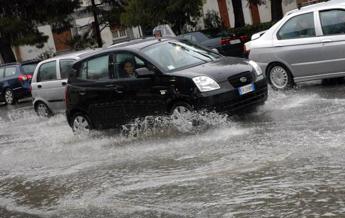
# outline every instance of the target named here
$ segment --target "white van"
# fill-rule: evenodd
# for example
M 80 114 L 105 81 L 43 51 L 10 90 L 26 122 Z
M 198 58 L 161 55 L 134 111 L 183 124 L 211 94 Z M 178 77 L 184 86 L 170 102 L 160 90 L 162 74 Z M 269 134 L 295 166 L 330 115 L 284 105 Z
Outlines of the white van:
M 65 88 L 69 74 L 72 70 L 72 65 L 84 55 L 91 51 L 83 51 L 81 52 L 73 53 L 48 59 L 39 63 L 34 72 L 31 85 L 32 90 L 33 104 L 35 110 L 38 116 L 44 117 L 48 117 L 54 114 L 59 112 L 63 112 L 65 108 L 64 101 L 64 96 Z

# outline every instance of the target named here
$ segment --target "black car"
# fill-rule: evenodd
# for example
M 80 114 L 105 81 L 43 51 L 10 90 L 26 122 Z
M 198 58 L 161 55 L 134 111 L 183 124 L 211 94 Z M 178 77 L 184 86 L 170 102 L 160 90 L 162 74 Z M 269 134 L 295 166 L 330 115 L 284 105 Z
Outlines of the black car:
M 27 61 L 20 63 L 12 63 L 0 65 L 0 101 L 3 101 L 8 104 L 14 104 L 18 100 L 27 97 L 31 96 L 31 86 L 30 88 L 32 76 L 36 67 L 40 60 L 30 60 L 32 61 Z
M 228 34 L 212 36 L 208 36 L 201 32 L 189 32 L 191 33 L 186 33 L 182 35 L 179 35 L 178 38 L 182 40 L 187 40 L 191 42 L 196 43 L 211 49 L 217 49 L 219 53 L 225 56 L 242 57 L 244 57 L 245 50 L 244 48 L 244 44 L 248 41 L 248 37 L 246 36 L 237 36 L 234 34 Z
M 267 98 L 267 85 L 265 77 L 256 63 L 238 58 L 224 57 L 211 51 L 195 46 L 189 45 L 174 39 L 149 39 L 127 43 L 100 51 L 84 58 L 75 63 L 66 88 L 66 113 L 68 122 L 74 131 L 82 131 L 90 129 L 103 129 L 117 127 L 135 118 L 156 115 L 189 112 L 193 110 L 209 110 L 230 113 L 264 103 Z

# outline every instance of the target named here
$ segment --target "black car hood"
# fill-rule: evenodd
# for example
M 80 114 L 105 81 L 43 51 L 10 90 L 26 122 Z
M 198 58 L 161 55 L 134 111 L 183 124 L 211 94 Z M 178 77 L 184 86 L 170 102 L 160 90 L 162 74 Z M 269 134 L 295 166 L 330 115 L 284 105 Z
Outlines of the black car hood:
M 246 59 L 228 57 L 224 57 L 218 60 L 193 67 L 174 72 L 173 71 L 170 75 L 180 76 L 192 78 L 199 76 L 208 76 L 218 82 L 226 81 L 229 77 L 243 72 L 252 71 L 253 69 L 246 61 Z

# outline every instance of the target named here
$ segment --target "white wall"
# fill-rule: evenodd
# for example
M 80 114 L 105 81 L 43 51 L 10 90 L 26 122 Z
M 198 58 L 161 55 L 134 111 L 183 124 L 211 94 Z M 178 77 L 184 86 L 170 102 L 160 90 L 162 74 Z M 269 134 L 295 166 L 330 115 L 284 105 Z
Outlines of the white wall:
M 56 52 L 56 50 L 52 32 L 51 27 L 48 25 L 44 25 L 46 26 L 42 26 L 38 27 L 38 30 L 43 33 L 49 37 L 47 42 L 45 43 L 43 48 L 38 48 L 34 46 L 20 46 L 19 49 L 21 56 L 21 57 L 23 61 L 33 59 L 37 57 L 41 54 L 45 52 L 45 51 L 49 51 Z

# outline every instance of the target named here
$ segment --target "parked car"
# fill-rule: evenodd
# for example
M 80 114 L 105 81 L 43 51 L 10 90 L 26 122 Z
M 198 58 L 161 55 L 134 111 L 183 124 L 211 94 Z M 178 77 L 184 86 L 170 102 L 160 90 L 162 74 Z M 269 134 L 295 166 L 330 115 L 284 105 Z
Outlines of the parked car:
M 36 112 L 39 116 L 44 117 L 48 117 L 56 113 L 65 111 L 64 97 L 65 87 L 67 84 L 67 79 L 69 74 L 72 69 L 73 63 L 79 59 L 86 51 L 81 52 L 73 53 L 65 55 L 59 56 L 45 60 L 39 63 L 33 75 L 31 85 L 32 89 L 33 105 Z
M 287 89 L 292 87 L 296 83 L 305 81 L 343 77 L 345 77 L 345 2 L 336 0 L 317 4 L 289 12 L 285 17 L 271 28 L 262 34 L 257 34 L 253 36 L 253 40 L 248 44 L 250 51 L 249 58 L 257 62 L 261 67 L 267 76 L 269 83 L 276 89 Z
M 4 101 L 7 104 L 14 104 L 18 100 L 31 96 L 30 86 L 32 75 L 34 71 L 39 60 L 32 60 L 19 63 L 12 63 L 0 65 L 0 101 Z
M 192 33 L 188 33 L 181 35 L 178 36 L 179 39 L 183 39 L 188 40 L 192 42 L 197 43 L 203 46 L 207 47 L 211 49 L 216 49 L 220 52 L 219 53 L 225 56 L 229 56 L 242 57 L 244 56 L 244 43 L 248 41 L 248 37 L 247 36 L 243 36 L 237 37 L 237 36 L 233 34 L 225 36 L 218 36 L 210 38 L 203 33 L 201 32 L 190 32 Z
M 69 79 L 66 91 L 66 113 L 68 122 L 72 129 L 77 132 L 92 129 L 106 129 L 120 126 L 135 118 L 153 115 L 180 114 L 203 109 L 230 113 L 263 104 L 267 98 L 267 84 L 260 68 L 255 62 L 238 58 L 224 57 L 216 53 L 186 44 L 174 39 L 163 38 L 159 40 L 153 39 L 148 39 L 115 46 L 83 58 L 75 63 L 73 67 L 75 71 Z

